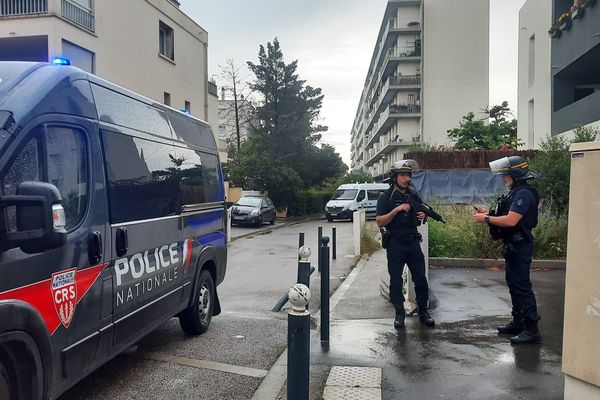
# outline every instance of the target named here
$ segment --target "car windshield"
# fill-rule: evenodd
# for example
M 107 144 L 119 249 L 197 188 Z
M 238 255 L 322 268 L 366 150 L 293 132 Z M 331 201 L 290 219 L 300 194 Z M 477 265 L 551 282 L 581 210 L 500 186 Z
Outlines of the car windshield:
M 332 198 L 332 200 L 352 200 L 356 197 L 358 190 L 356 189 L 341 189 L 336 191 Z
M 235 204 L 239 206 L 260 207 L 262 199 L 263 198 L 255 197 L 244 197 L 237 201 Z

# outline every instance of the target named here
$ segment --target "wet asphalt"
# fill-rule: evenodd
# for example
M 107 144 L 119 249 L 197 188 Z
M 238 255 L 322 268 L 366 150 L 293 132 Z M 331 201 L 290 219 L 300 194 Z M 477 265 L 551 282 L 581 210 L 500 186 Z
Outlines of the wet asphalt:
M 542 319 L 541 328 L 544 340 L 543 345 L 525 346 L 511 346 L 508 336 L 498 336 L 495 326 L 510 319 L 510 301 L 504 281 L 504 273 L 481 269 L 432 269 L 430 273 L 431 301 L 431 313 L 438 323 L 433 330 L 420 325 L 416 317 L 408 317 L 406 330 L 397 333 L 392 326 L 394 310 L 379 293 L 379 282 L 386 277 L 385 256 L 383 252 L 374 254 L 332 314 L 331 340 L 329 352 L 322 351 L 317 336 L 312 337 L 312 382 L 317 386 L 325 380 L 329 367 L 337 365 L 379 367 L 383 369 L 383 399 L 507 399 L 550 400 L 563 398 L 564 380 L 561 370 L 562 328 L 564 292 L 564 271 L 539 271 L 531 273 Z M 314 387 L 311 398 L 318 399 L 322 391 Z

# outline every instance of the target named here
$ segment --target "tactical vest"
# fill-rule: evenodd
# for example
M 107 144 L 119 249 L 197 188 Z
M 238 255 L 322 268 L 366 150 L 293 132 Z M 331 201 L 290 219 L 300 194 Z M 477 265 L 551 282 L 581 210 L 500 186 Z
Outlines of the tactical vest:
M 393 236 L 397 236 L 412 235 L 417 234 L 417 228 L 420 224 L 417 214 L 413 209 L 412 211 L 406 212 L 398 213 L 387 228 Z M 386 192 L 388 197 L 389 211 L 400 205 L 408 202 L 408 193 L 405 194 L 396 190 L 394 194 L 393 187 Z M 410 188 L 406 190 L 412 195 L 418 197 L 418 194 Z
M 512 201 L 519 192 L 523 190 L 529 190 L 534 196 L 536 200 L 536 206 L 528 212 L 534 212 L 533 225 L 531 226 L 525 226 L 524 219 L 525 215 L 515 227 L 510 228 L 500 227 L 496 225 L 489 224 L 490 233 L 493 240 L 509 240 L 516 235 L 521 234 L 523 235 L 531 241 L 533 240 L 532 230 L 537 226 L 538 220 L 538 213 L 539 195 L 536 189 L 528 185 L 521 185 L 511 189 L 509 193 L 499 197 L 496 207 L 492 210 L 490 210 L 490 216 L 503 216 L 508 215 Z

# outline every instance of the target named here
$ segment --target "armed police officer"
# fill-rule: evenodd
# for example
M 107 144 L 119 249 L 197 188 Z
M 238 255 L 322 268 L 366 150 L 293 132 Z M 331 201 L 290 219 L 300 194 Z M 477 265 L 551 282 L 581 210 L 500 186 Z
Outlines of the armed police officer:
M 491 211 L 479 208 L 475 218 L 476 222 L 489 224 L 493 240 L 504 240 L 504 255 L 506 262 L 506 278 L 512 302 L 512 312 L 513 320 L 505 325 L 497 327 L 500 334 L 511 334 L 511 344 L 533 344 L 541 342 L 541 335 L 538 328 L 539 315 L 537 311 L 536 299 L 530 278 L 530 269 L 533 251 L 533 239 L 532 230 L 536 227 L 538 220 L 538 214 L 539 196 L 536 190 L 528 184 L 529 180 L 534 178 L 527 161 L 518 155 L 497 160 L 490 163 L 490 169 L 502 176 L 504 182 L 510 189 L 509 193 L 499 198 L 496 208 Z
M 420 246 L 421 237 L 416 228 L 426 220 L 427 216 L 424 212 L 419 212 L 412 207 L 409 201 L 411 197 L 420 200 L 418 193 L 410 187 L 413 172 L 418 166 L 414 160 L 402 160 L 393 164 L 390 173 L 390 189 L 382 193 L 378 199 L 376 220 L 379 227 L 386 229 L 383 234 L 383 244 L 387 251 L 388 271 L 390 275 L 390 283 L 389 287 L 390 299 L 396 310 L 394 325 L 397 330 L 405 327 L 405 317 L 403 287 L 403 268 L 407 263 L 414 282 L 420 322 L 428 327 L 432 327 L 436 324 L 428 312 L 429 290 L 428 283 L 425 273 L 425 259 Z

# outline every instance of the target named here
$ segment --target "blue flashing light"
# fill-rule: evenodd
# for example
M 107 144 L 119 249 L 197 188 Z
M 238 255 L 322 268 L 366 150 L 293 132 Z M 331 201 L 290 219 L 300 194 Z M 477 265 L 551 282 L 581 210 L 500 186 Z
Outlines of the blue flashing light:
M 71 65 L 71 61 L 69 58 L 65 57 L 54 57 L 52 61 L 52 64 L 55 65 L 65 66 L 69 66 Z
M 186 109 L 182 109 L 179 111 L 187 115 L 191 115 L 190 110 Z

